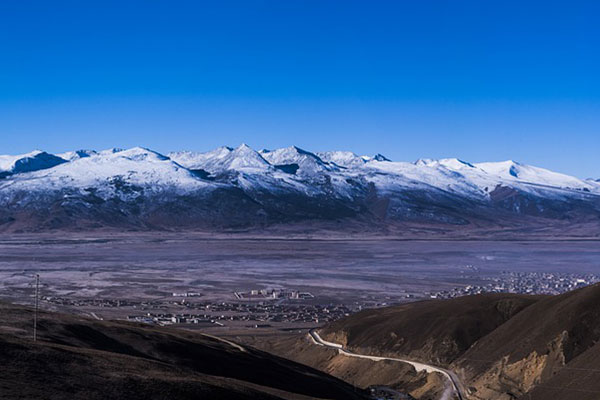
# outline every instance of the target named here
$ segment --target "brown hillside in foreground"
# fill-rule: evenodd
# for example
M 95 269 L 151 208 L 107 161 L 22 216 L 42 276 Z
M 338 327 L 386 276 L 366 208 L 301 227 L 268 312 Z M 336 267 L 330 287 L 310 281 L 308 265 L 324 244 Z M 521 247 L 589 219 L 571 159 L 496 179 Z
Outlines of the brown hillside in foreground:
M 234 344 L 196 333 L 117 322 L 107 322 L 54 313 L 42 313 L 39 326 L 40 340 L 34 344 L 29 337 L 32 313 L 29 309 L 0 303 L 0 398 L 11 399 L 21 398 L 58 400 L 135 399 L 305 399 L 313 398 L 334 399 L 361 399 L 352 387 L 330 376 L 299 364 L 247 347 L 239 348 Z
M 322 332 L 325 336 L 343 343 L 348 347 L 375 354 L 401 355 L 438 364 L 448 364 L 465 352 L 475 342 L 491 332 L 523 309 L 539 300 L 538 296 L 502 294 L 487 294 L 476 296 L 467 296 L 445 301 L 434 300 L 417 302 L 391 307 L 366 310 L 330 324 Z
M 596 343 L 595 345 L 575 358 L 562 368 L 553 376 L 535 386 L 531 392 L 522 396 L 522 400 L 569 400 L 573 399 L 582 400 L 596 400 L 600 399 L 600 343 Z
M 331 324 L 322 331 L 329 339 L 342 342 L 359 352 L 374 354 L 395 354 L 426 362 L 452 360 L 448 367 L 458 374 L 468 391 L 467 396 L 469 400 L 595 400 L 600 399 L 600 283 L 556 296 L 519 296 L 507 294 L 472 296 L 448 300 L 435 300 L 382 309 L 367 310 Z M 343 375 L 340 371 L 335 371 L 338 376 Z
M 600 353 L 596 345 L 600 339 L 600 285 L 597 284 L 557 296 L 545 298 L 525 309 L 478 342 L 454 363 L 455 369 L 461 370 L 474 387 L 480 393 L 476 398 L 486 399 L 491 398 L 497 393 L 510 393 L 515 397 L 543 399 L 551 391 L 553 400 L 572 399 L 600 399 L 600 380 L 589 378 L 600 372 Z M 583 397 L 582 393 L 587 393 L 591 397 Z

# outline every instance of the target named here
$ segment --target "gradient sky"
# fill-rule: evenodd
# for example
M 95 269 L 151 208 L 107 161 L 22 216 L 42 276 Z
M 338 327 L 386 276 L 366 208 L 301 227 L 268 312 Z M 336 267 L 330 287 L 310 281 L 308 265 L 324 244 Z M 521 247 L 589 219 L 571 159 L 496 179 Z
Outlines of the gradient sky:
M 296 145 L 314 151 L 338 149 L 364 154 L 382 153 L 395 160 L 413 161 L 418 158 L 458 157 L 473 162 L 512 159 L 579 176 L 600 178 L 600 2 L 554 1 L 276 1 L 22 1 L 0 1 L 0 154 L 27 152 L 37 148 L 52 152 L 75 149 L 144 146 L 163 152 L 182 149 L 205 151 L 221 145 L 235 146 L 244 141 L 256 149 Z

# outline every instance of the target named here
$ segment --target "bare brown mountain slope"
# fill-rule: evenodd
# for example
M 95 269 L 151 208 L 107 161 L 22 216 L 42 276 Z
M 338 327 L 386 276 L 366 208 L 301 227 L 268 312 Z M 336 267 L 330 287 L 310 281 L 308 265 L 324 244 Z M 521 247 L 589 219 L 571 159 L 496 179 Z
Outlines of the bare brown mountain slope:
M 546 380 L 536 385 L 531 392 L 522 396 L 522 400 L 570 400 L 574 399 L 581 400 L 600 400 L 600 343 L 596 343 L 595 345 L 575 358 L 559 370 L 552 376 Z
M 467 398 L 473 400 L 543 400 L 600 399 L 600 283 L 556 296 L 519 296 L 507 294 L 472 296 L 449 300 L 435 300 L 376 310 L 368 310 L 330 324 L 322 332 L 330 340 L 339 342 L 360 353 L 378 355 L 399 355 L 419 361 L 445 365 L 458 374 L 467 389 Z
M 494 294 L 467 296 L 445 301 L 434 300 L 417 302 L 391 307 L 366 310 L 330 324 L 320 332 L 326 337 L 362 353 L 384 355 L 400 355 L 437 364 L 446 365 L 460 356 L 478 340 L 488 334 L 525 308 L 539 300 L 538 296 Z
M 554 399 L 579 399 L 577 393 L 567 390 L 563 380 L 567 380 L 572 367 L 582 369 L 579 377 L 592 375 L 600 370 L 600 357 L 590 356 L 599 353 L 596 344 L 600 338 L 600 286 L 598 284 L 567 293 L 542 299 L 524 310 L 475 344 L 453 364 L 454 369 L 459 370 L 475 390 L 473 398 L 484 399 L 504 398 L 509 399 L 520 397 L 528 400 L 535 392 L 537 397 L 542 390 L 534 390 L 535 386 L 546 385 L 557 387 Z M 579 390 L 599 390 L 593 381 L 593 387 L 586 388 L 586 383 L 582 379 Z M 600 398 L 599 391 L 594 398 Z
M 318 371 L 249 347 L 242 347 L 228 341 L 191 332 L 116 322 L 97 321 L 70 315 L 42 312 L 39 325 L 40 340 L 34 344 L 29 336 L 32 313 L 30 309 L 0 303 L 0 398 L 47 399 L 51 400 L 142 399 L 360 399 L 362 395 L 341 381 Z
M 393 307 L 366 310 L 330 324 L 319 332 L 328 339 L 340 343 L 361 354 L 383 355 L 424 361 L 440 365 L 447 365 L 461 355 L 475 342 L 542 297 L 536 296 L 490 294 L 486 295 L 465 297 L 446 301 L 435 300 L 411 303 Z M 374 361 L 343 356 L 333 350 L 314 345 L 306 336 L 301 337 L 241 339 L 274 353 L 321 370 L 358 386 L 385 385 L 410 394 L 419 400 L 438 400 L 447 387 L 447 382 L 439 375 L 416 371 L 411 365 L 389 361 Z
M 298 336 L 277 336 L 271 335 L 267 337 L 261 336 L 246 335 L 238 338 L 238 340 L 249 343 L 267 351 L 323 371 L 360 388 L 383 385 L 410 395 L 419 400 L 439 400 L 447 386 L 447 381 L 439 374 L 428 374 L 424 371 L 418 372 L 409 364 L 390 361 L 376 361 L 346 356 L 333 349 L 315 345 L 306 335 Z

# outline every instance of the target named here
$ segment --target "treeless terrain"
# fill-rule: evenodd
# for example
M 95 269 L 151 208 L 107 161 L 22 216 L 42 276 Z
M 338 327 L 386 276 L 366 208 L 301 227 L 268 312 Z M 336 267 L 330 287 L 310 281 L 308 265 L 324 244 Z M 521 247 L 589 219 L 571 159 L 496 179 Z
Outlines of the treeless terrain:
M 351 349 L 356 349 L 365 354 L 400 355 L 441 365 L 447 365 L 461 355 L 478 340 L 488 334 L 525 308 L 537 301 L 541 297 L 535 296 L 500 294 L 488 294 L 476 296 L 466 296 L 446 301 L 431 300 L 404 304 L 398 306 L 366 310 L 330 324 L 321 331 L 322 335 Z
M 34 343 L 31 338 L 32 310 L 0 302 L 0 398 L 13 399 L 23 398 L 50 399 L 268 399 L 361 399 L 363 394 L 344 382 L 302 365 L 218 338 L 190 332 L 125 323 L 99 321 L 57 313 L 40 313 L 39 340 Z
M 404 358 L 444 366 L 456 372 L 467 389 L 467 398 L 471 400 L 570 400 L 574 399 L 591 400 L 600 398 L 600 283 L 556 296 L 535 296 L 504 294 L 479 295 L 446 300 L 432 300 L 379 309 L 366 310 L 330 324 L 320 331 L 327 340 L 343 344 L 356 353 Z M 262 348 L 317 368 L 362 387 L 377 384 L 389 385 L 420 399 L 438 399 L 442 387 L 423 374 L 417 374 L 411 367 L 385 362 L 370 362 L 366 360 L 352 360 L 313 344 L 303 336 L 294 338 L 263 340 Z
M 600 380 L 594 378 L 600 376 L 600 360 L 597 343 L 600 338 L 600 283 L 560 295 L 544 298 L 528 307 L 476 343 L 452 365 L 460 371 L 475 390 L 472 398 L 479 399 L 507 398 L 544 399 L 551 394 L 553 400 L 582 399 L 600 399 Z

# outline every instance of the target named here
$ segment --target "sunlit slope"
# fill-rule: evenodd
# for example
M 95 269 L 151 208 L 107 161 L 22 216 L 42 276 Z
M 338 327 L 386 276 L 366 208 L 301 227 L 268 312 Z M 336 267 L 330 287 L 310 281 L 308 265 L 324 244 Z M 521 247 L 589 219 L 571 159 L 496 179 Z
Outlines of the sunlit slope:
M 434 300 L 409 303 L 398 306 L 366 310 L 329 324 L 321 331 L 323 335 L 352 349 L 357 349 L 362 353 L 375 354 L 398 355 L 439 364 L 446 365 L 458 358 L 476 342 L 497 328 L 525 308 L 539 300 L 538 296 L 495 294 L 460 297 L 445 301 Z
M 340 151 L 314 153 L 295 147 L 256 151 L 245 144 L 236 148 L 222 147 L 206 153 L 177 152 L 164 155 L 146 148 L 112 149 L 102 151 L 80 150 L 54 155 L 39 151 L 17 156 L 0 156 L 0 231 L 33 231 L 59 229 L 81 230 L 101 228 L 147 230 L 159 229 L 236 230 L 284 229 L 293 226 L 297 231 L 324 230 L 343 232 L 371 232 L 400 235 L 463 232 L 484 235 L 501 230 L 510 235 L 536 234 L 550 236 L 564 235 L 594 237 L 600 236 L 600 184 L 594 180 L 584 180 L 512 161 L 475 164 L 456 159 L 393 162 L 381 155 L 362 156 Z
M 504 294 L 477 295 L 447 300 L 433 300 L 374 310 L 366 310 L 328 325 L 322 332 L 328 339 L 341 343 L 364 354 L 383 355 L 400 355 L 415 360 L 446 366 L 458 374 L 467 390 L 469 399 L 485 400 L 530 399 L 597 399 L 600 393 L 599 375 L 600 367 L 600 285 L 597 284 L 556 296 L 535 296 Z

